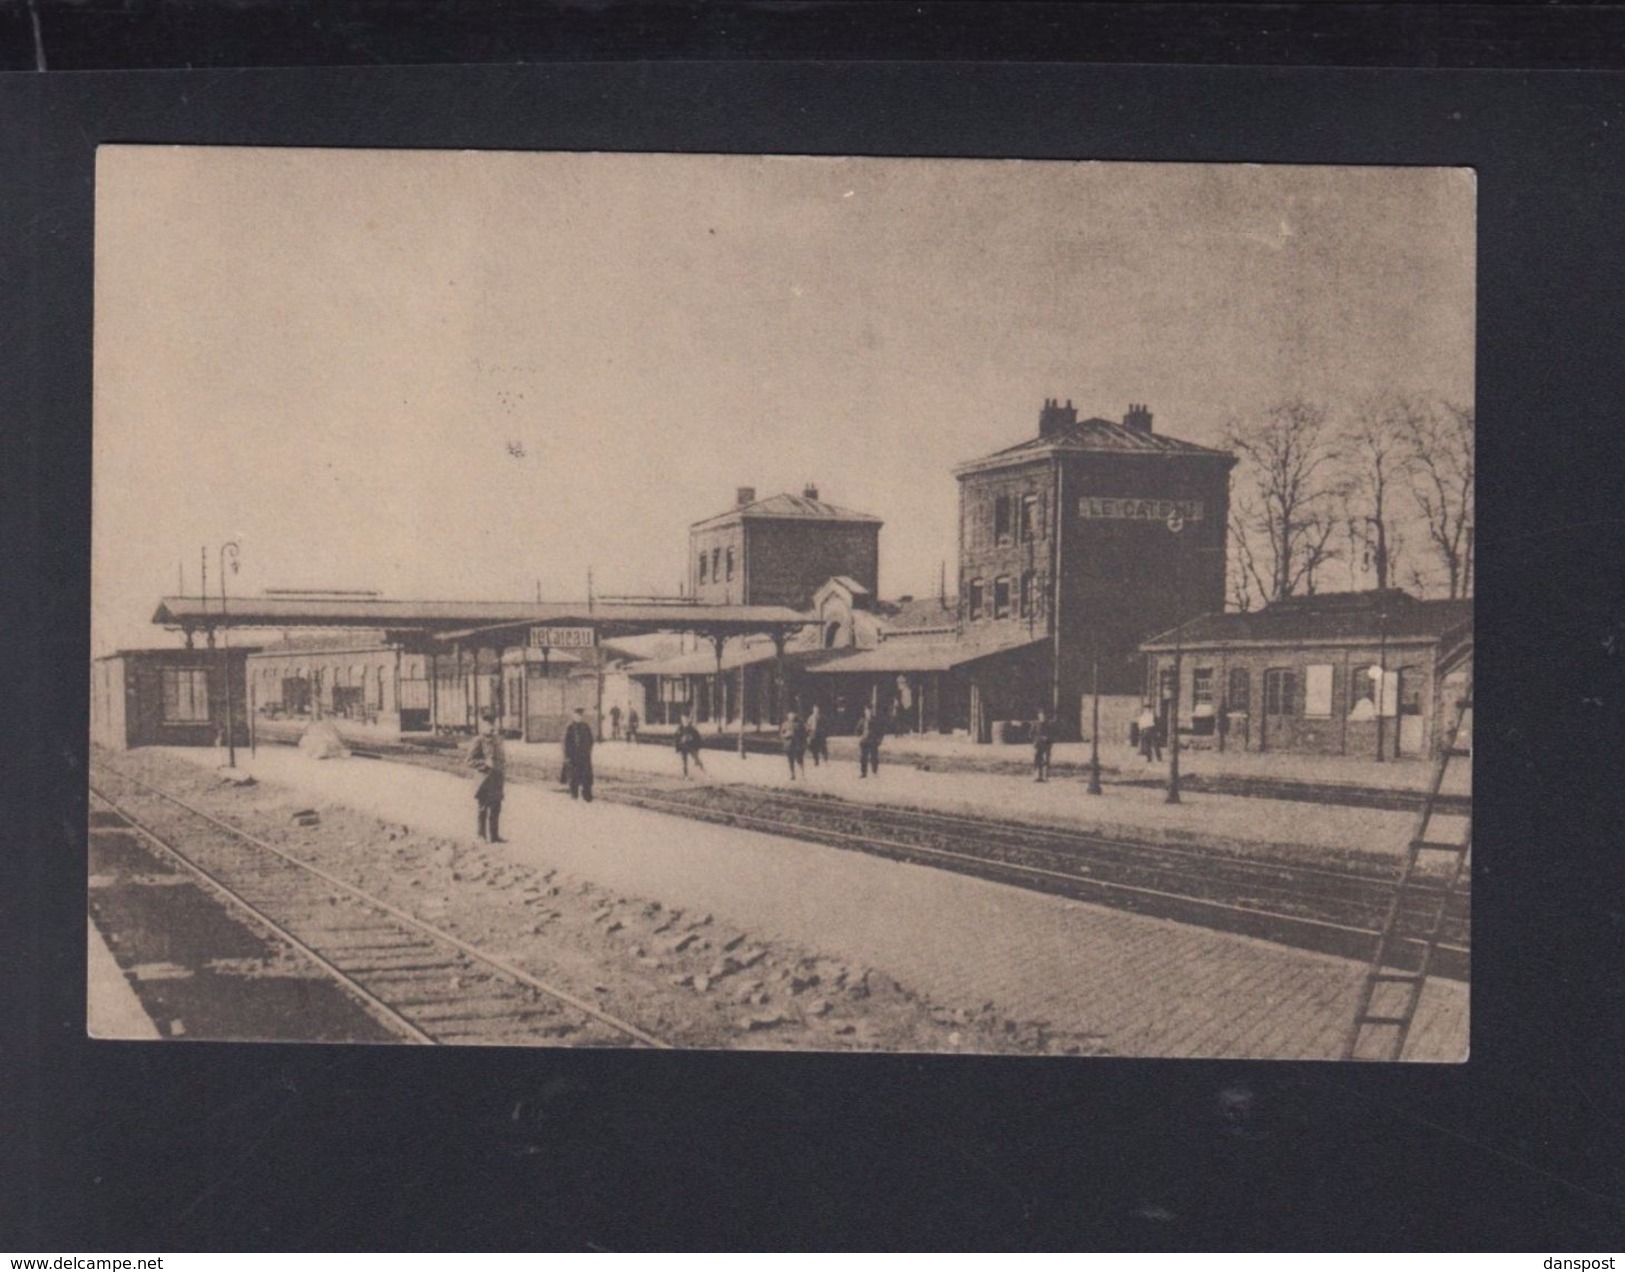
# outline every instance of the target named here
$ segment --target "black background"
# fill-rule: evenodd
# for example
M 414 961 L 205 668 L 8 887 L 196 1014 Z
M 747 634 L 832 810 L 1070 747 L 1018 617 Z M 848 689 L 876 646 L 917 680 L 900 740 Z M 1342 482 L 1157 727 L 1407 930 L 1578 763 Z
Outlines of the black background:
M 42 2 L 43 75 L 27 7 L 0 8 L 0 267 L 0 424 L 4 458 L 7 828 L 0 866 L 5 1092 L 0 1110 L 0 1243 L 21 1250 L 683 1248 L 1383 1248 L 1618 1250 L 1625 1227 L 1625 972 L 1621 891 L 1621 430 L 1625 428 L 1625 76 L 1464 67 L 1620 66 L 1621 10 L 1560 8 L 1268 6 L 929 6 L 771 5 L 335 6 Z M 1480 175 L 1477 823 L 1472 1061 L 1451 1067 L 87 1043 L 83 1036 L 85 736 L 88 645 L 93 167 L 95 145 L 107 141 L 1473 165 Z M 1138 61 L 1275 63 L 1248 67 L 1126 65 Z M 458 60 L 547 65 L 377 65 Z M 216 67 L 98 74 L 98 67 Z

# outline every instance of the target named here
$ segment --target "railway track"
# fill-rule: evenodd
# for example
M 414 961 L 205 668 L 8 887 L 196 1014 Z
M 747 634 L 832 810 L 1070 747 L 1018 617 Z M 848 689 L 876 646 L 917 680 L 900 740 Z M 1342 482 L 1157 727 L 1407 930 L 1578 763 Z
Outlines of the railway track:
M 1033 824 L 857 802 L 766 787 L 725 785 L 676 786 L 601 773 L 595 794 L 599 799 L 707 822 L 732 825 L 946 869 L 1087 901 L 1358 960 L 1370 958 L 1397 876 L 1378 863 L 1367 873 L 1139 840 L 1127 840 Z M 1466 981 L 1470 966 L 1470 911 L 1466 897 L 1458 897 L 1447 910 L 1442 940 L 1429 969 L 1435 975 Z M 1413 903 L 1401 916 L 1401 959 L 1416 964 L 1439 888 L 1412 883 Z M 461 772 L 461 756 L 444 748 L 394 743 L 361 749 L 355 753 Z M 509 761 L 510 778 L 550 782 L 551 774 L 531 763 Z
M 598 797 L 652 810 L 850 848 L 894 859 L 930 865 L 1158 917 L 1163 917 L 1350 958 L 1369 957 L 1392 893 L 1393 879 L 1345 871 L 1231 856 L 1214 852 L 957 815 L 864 804 L 757 787 L 710 786 L 678 789 L 614 785 L 601 788 Z M 1464 903 L 1447 909 L 1444 942 L 1434 956 L 1433 974 L 1466 980 L 1469 966 L 1469 914 Z M 1401 930 L 1413 962 L 1419 955 L 1439 888 L 1413 884 L 1416 903 L 1403 914 Z
M 667 1048 L 670 1044 L 527 972 L 155 786 L 104 764 L 92 767 L 91 794 L 136 833 L 236 907 L 249 912 L 356 998 L 371 1014 L 408 1042 L 511 1045 L 560 1044 Z

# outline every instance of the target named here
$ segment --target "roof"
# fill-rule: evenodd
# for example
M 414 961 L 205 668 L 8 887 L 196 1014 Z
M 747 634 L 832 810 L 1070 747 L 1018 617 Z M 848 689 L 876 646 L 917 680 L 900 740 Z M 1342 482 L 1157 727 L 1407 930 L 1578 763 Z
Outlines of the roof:
M 876 613 L 888 633 L 902 633 L 925 629 L 950 629 L 958 626 L 957 601 L 953 598 L 940 598 L 934 596 L 880 603 L 876 607 Z
M 849 510 L 806 496 L 783 493 L 734 508 L 692 524 L 690 528 L 695 529 L 726 524 L 737 518 L 762 519 L 786 519 L 837 522 L 855 522 L 882 525 L 882 519 L 870 514 Z
M 92 662 L 108 661 L 115 659 L 181 657 L 193 659 L 205 659 L 217 660 L 224 653 L 233 657 L 252 655 L 261 652 L 261 647 L 256 645 L 236 645 L 223 648 L 216 648 L 174 646 L 131 648 L 120 648 L 108 653 L 93 657 Z
M 633 677 L 700 675 L 714 674 L 717 670 L 717 656 L 714 648 L 704 648 L 690 653 L 636 663 L 625 670 Z M 729 643 L 723 647 L 722 670 L 728 671 L 774 659 L 778 653 L 772 641 L 746 642 Z
M 520 602 L 387 600 L 372 598 L 325 598 L 262 596 L 231 597 L 224 618 L 217 598 L 163 597 L 151 621 L 164 626 L 333 627 L 368 630 L 407 629 L 438 632 L 472 632 L 505 626 L 574 624 L 604 626 L 622 625 L 644 630 L 695 628 L 711 625 L 744 629 L 808 622 L 800 612 L 779 606 L 706 605 L 682 600 L 630 602 Z
M 1121 423 L 1095 417 L 1065 426 L 1046 436 L 1037 436 L 956 467 L 955 475 L 1042 459 L 1058 453 L 1105 453 L 1121 455 L 1188 456 L 1234 463 L 1236 458 L 1229 452 L 1196 444 L 1145 429 L 1130 428 Z
M 1259 611 L 1205 614 L 1147 640 L 1139 647 L 1144 651 L 1243 644 L 1296 645 L 1307 643 L 1370 643 L 1382 641 L 1416 643 L 1455 642 L 1472 636 L 1473 600 L 1422 600 L 1398 589 L 1379 591 L 1319 594 L 1274 602 Z
M 1022 634 L 989 633 L 956 639 L 899 638 L 885 641 L 874 648 L 836 651 L 809 663 L 805 669 L 816 674 L 895 673 L 944 671 L 984 659 L 1048 645 L 1048 638 L 1035 638 Z
M 335 652 L 390 648 L 383 630 L 347 629 L 343 633 L 330 632 L 314 634 L 288 635 L 273 643 L 264 644 L 259 651 L 265 654 L 290 654 L 308 652 Z

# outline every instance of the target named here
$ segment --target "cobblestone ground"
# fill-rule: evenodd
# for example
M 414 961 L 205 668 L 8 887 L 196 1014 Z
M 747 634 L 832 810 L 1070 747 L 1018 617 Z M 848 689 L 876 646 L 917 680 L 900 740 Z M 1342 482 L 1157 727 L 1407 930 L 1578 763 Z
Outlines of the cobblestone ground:
M 871 964 L 937 1001 L 974 1010 L 991 1001 L 1006 1015 L 1096 1036 L 1114 1054 L 1180 1057 L 1336 1058 L 1363 973 L 1356 963 L 814 844 L 672 818 L 619 805 L 574 803 L 551 787 L 510 784 L 503 824 L 511 855 L 532 864 L 556 865 L 601 884 L 678 906 L 702 908 L 782 938 Z M 265 749 L 248 765 L 259 777 L 301 787 L 330 800 L 441 835 L 469 835 L 473 818 L 472 785 L 452 775 L 363 759 L 313 761 L 288 748 Z M 1453 1062 L 1466 1057 L 1467 989 L 1459 983 L 1430 983 L 1406 1058 Z M 212 766 L 213 753 L 175 749 L 171 755 Z

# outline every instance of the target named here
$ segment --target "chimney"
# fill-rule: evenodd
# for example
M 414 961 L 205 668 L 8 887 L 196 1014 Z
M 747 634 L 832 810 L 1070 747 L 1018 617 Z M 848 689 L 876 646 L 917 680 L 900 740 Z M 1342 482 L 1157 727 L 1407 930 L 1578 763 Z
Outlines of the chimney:
M 756 492 L 754 487 L 737 487 L 736 492 L 736 507 L 743 507 L 756 502 Z
M 1062 406 L 1058 399 L 1046 399 L 1040 415 L 1039 428 L 1039 438 L 1046 438 L 1065 431 L 1077 423 L 1077 412 L 1070 399 Z
M 815 484 L 807 483 L 804 487 L 803 494 L 803 498 L 816 502 L 819 498 L 819 492 L 818 488 Z
M 1123 419 L 1123 426 L 1132 431 L 1147 433 L 1152 432 L 1153 415 L 1145 404 L 1131 404 Z

